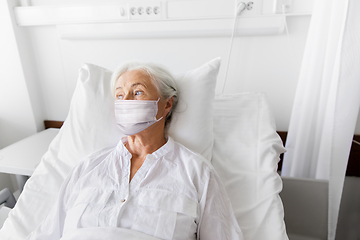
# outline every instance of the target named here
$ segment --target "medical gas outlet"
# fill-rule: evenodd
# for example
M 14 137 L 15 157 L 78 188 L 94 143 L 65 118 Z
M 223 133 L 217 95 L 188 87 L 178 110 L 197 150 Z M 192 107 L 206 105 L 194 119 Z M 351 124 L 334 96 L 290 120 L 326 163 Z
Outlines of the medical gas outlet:
M 262 1 L 258 0 L 249 1 L 245 0 L 236 0 L 235 3 L 235 9 L 234 7 L 235 14 L 237 14 L 242 17 L 254 16 L 259 15 L 261 14 L 262 6 Z M 244 8 L 241 10 L 241 14 L 240 15 L 239 8 L 239 7 Z M 244 4 L 244 7 L 241 5 Z
M 152 2 L 150 1 L 145 3 L 139 4 L 131 4 L 129 7 L 130 19 L 135 20 L 154 19 L 161 19 L 162 17 L 162 7 L 161 2 Z

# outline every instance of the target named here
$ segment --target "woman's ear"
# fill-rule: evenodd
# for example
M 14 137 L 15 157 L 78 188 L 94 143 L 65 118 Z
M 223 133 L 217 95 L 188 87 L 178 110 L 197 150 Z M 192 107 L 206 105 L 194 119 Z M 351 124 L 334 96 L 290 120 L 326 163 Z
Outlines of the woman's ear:
M 166 103 L 165 108 L 166 115 L 164 116 L 168 116 L 167 115 L 170 111 L 172 109 L 173 103 L 173 97 L 172 97 L 168 99 Z

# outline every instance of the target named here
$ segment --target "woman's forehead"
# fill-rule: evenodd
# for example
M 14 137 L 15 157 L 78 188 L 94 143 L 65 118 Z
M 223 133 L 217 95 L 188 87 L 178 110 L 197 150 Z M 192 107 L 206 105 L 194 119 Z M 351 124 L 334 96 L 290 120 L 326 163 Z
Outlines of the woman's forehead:
M 145 86 L 146 87 L 152 85 L 153 85 L 152 79 L 151 78 L 145 71 L 141 70 L 131 70 L 122 74 L 118 79 L 116 83 L 116 87 L 122 87 L 124 86 L 129 87 L 140 84 Z

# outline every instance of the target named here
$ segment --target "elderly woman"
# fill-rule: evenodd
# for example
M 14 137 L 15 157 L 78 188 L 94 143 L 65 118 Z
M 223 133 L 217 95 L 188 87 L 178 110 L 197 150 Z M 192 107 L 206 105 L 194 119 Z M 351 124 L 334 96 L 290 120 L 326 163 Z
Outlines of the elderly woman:
M 200 155 L 193 152 L 176 142 L 166 134 L 166 127 L 170 121 L 172 112 L 178 100 L 174 78 L 167 70 L 156 64 L 131 62 L 120 66 L 112 75 L 112 87 L 115 98 L 114 104 L 116 121 L 125 136 L 114 149 L 106 149 L 93 154 L 81 162 L 71 173 L 64 182 L 56 205 L 41 225 L 27 239 L 58 239 L 69 236 L 80 229 L 102 228 L 107 227 L 129 229 L 145 234 L 151 239 L 206 239 L 243 239 L 229 200 L 225 190 L 212 166 Z

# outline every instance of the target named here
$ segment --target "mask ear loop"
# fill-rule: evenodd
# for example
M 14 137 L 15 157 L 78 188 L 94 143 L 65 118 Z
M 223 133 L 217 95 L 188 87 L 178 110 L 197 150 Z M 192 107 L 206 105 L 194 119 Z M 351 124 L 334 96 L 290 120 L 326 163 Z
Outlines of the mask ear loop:
M 162 120 L 163 119 L 163 115 L 162 117 L 156 120 L 156 122 L 158 122 Z M 156 118 L 156 117 L 155 116 L 155 118 Z
M 157 113 L 158 111 L 158 103 L 160 100 L 160 96 L 156 102 L 157 108 Z M 160 117 L 162 118 L 156 119 L 156 115 L 155 118 L 156 122 L 158 122 L 162 119 L 163 119 L 164 116 Z

